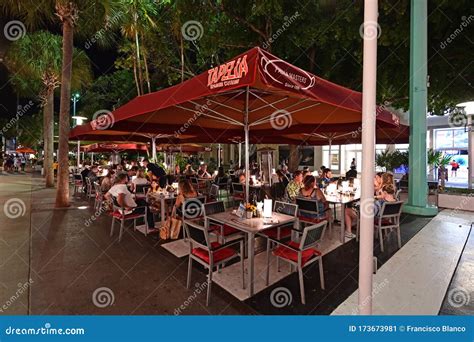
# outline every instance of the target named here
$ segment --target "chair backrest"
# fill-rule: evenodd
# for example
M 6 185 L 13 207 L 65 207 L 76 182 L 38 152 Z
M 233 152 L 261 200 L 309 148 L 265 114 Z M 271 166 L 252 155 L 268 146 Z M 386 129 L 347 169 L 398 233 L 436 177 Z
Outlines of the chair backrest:
M 205 197 L 203 196 L 198 196 L 198 197 L 186 199 L 183 204 L 182 211 L 183 219 L 189 219 L 196 218 L 202 216 L 202 209 L 203 205 L 205 202 Z
M 205 227 L 200 225 L 195 222 L 187 220 L 184 220 L 183 224 L 187 235 L 191 241 L 191 247 L 192 249 L 194 244 L 202 248 L 209 250 L 210 248 L 210 244 L 208 232 Z
M 303 250 L 314 247 L 318 244 L 323 237 L 327 226 L 327 221 L 324 221 L 317 224 L 308 226 L 304 228 L 302 236 L 300 242 L 300 250 Z
M 193 176 L 193 177 L 190 178 L 191 182 L 193 185 L 197 185 L 199 184 L 198 179 L 198 178 Z
M 113 209 L 114 212 L 119 211 L 124 209 L 125 208 L 121 206 L 118 202 L 117 197 L 116 197 L 112 195 L 111 194 Z
M 99 183 L 97 182 L 95 182 L 93 183 L 95 191 L 98 195 L 102 195 L 103 194 Z
M 215 202 L 207 203 L 203 205 L 203 214 L 206 218 L 209 214 L 210 215 L 218 213 L 225 212 L 225 208 L 224 203 L 223 201 L 217 201 Z
M 397 201 L 400 201 L 400 197 L 401 189 L 398 189 L 395 194 L 395 196 L 394 196 Z
M 319 214 L 319 210 L 318 201 L 315 199 L 306 198 L 302 197 L 297 197 L 296 200 L 296 204 L 298 205 L 298 209 L 300 213 Z
M 233 194 L 234 193 L 238 193 L 236 194 L 243 193 L 244 193 L 244 185 L 240 183 L 232 183 Z
M 285 186 L 283 182 L 272 183 L 271 191 L 272 197 L 275 199 L 280 199 L 284 198 L 286 194 L 286 190 Z
M 298 205 L 294 204 L 292 204 L 280 201 L 275 201 L 273 211 L 279 213 L 285 214 L 291 216 L 296 217 L 298 212 Z
M 83 178 L 81 174 L 80 173 L 78 174 L 74 174 L 74 180 L 77 181 L 81 181 L 82 183 L 83 179 Z
M 219 177 L 216 182 L 216 184 L 223 185 L 227 185 L 228 181 L 228 177 Z
M 395 202 L 384 202 L 381 209 L 380 214 L 381 212 L 380 217 L 383 218 L 389 218 L 397 216 L 399 217 L 401 214 L 403 203 L 402 201 L 397 201 Z
M 150 184 L 139 184 L 135 185 L 135 193 L 144 193 L 144 195 L 151 186 Z
M 209 192 L 209 195 L 213 197 L 217 198 L 219 194 L 219 186 L 216 184 L 212 184 Z
M 398 187 L 401 189 L 408 189 L 408 180 L 400 180 L 398 183 Z

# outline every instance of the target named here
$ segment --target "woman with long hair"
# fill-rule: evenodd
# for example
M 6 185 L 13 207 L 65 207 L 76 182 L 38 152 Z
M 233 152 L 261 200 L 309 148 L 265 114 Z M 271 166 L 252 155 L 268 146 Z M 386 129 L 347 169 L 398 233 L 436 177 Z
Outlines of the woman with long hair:
M 305 214 L 302 216 L 307 216 L 313 218 L 324 218 L 331 221 L 332 215 L 330 207 L 329 209 L 329 204 L 326 199 L 323 193 L 316 185 L 316 179 L 313 175 L 309 175 L 304 178 L 303 183 L 303 187 L 300 191 L 300 196 L 311 199 L 317 200 L 318 206 L 319 215 Z

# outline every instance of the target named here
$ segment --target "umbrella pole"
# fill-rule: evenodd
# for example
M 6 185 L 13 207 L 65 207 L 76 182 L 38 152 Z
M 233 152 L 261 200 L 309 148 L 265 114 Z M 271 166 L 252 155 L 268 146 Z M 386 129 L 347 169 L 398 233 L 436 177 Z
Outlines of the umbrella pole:
M 222 166 L 221 165 L 221 144 L 218 144 L 218 167 Z
M 245 140 L 245 173 L 246 177 L 245 186 L 246 191 L 245 194 L 246 201 L 248 204 L 249 200 L 249 179 L 250 175 L 249 164 L 249 123 L 248 117 L 249 95 L 249 89 L 248 85 L 246 89 L 245 108 L 244 126 Z
M 77 167 L 79 170 L 80 166 L 80 140 L 78 140 L 77 143 Z
M 156 163 L 156 157 L 157 159 L 156 152 L 156 137 L 153 137 L 151 138 L 152 142 L 152 158 L 154 163 Z
M 364 29 L 363 56 L 363 87 L 362 110 L 362 125 L 363 129 L 362 140 L 362 169 L 360 209 L 360 237 L 359 260 L 359 279 L 358 306 L 360 315 L 372 315 L 372 302 L 373 272 L 374 216 L 373 205 L 374 207 L 374 181 L 375 139 L 376 87 L 377 55 L 377 34 L 378 0 L 365 0 L 364 9 Z
M 242 163 L 241 159 L 242 151 L 242 144 L 240 141 L 238 144 L 238 166 L 241 167 Z
M 332 162 L 331 149 L 332 151 L 332 138 L 330 138 L 329 141 L 329 159 L 328 166 L 326 167 L 331 168 Z
M 93 165 L 94 161 L 94 152 L 92 152 L 91 155 L 91 162 Z

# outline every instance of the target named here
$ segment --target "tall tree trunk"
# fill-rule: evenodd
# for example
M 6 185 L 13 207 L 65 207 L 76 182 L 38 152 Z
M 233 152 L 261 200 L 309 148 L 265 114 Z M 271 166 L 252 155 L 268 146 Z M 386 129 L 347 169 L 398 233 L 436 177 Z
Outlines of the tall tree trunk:
M 68 144 L 70 128 L 70 109 L 71 87 L 72 66 L 73 46 L 73 21 L 66 18 L 63 22 L 63 45 L 62 49 L 63 57 L 62 63 L 61 84 L 60 107 L 59 130 L 59 156 L 58 161 L 59 165 L 58 174 L 56 202 L 56 207 L 69 207 L 69 157 L 68 159 L 69 148 Z
M 138 70 L 138 74 L 140 89 L 141 94 L 144 94 L 143 87 L 143 72 L 141 64 L 140 49 L 138 37 L 138 32 L 135 32 L 135 36 L 136 54 L 137 66 Z
M 54 137 L 54 89 L 48 89 L 46 94 L 47 98 L 43 110 L 43 130 L 44 152 L 44 157 L 43 164 L 46 187 L 54 187 L 54 180 L 53 159 L 54 147 L 53 143 Z
M 137 95 L 139 96 L 141 95 L 140 90 L 138 77 L 137 72 L 137 68 L 136 57 L 133 57 L 133 64 L 134 78 L 137 90 Z
M 149 73 L 147 62 L 146 53 L 144 50 L 142 53 L 143 57 L 145 72 L 145 77 L 147 85 L 148 93 L 152 92 L 151 91 L 151 86 L 150 82 Z
M 288 165 L 289 163 L 288 168 L 290 172 L 293 172 L 297 170 L 300 162 L 300 158 L 299 154 L 298 147 L 297 145 L 289 145 L 290 147 Z
M 181 33 L 180 38 L 180 44 L 181 62 L 181 82 L 185 81 L 184 80 L 184 46 L 183 37 Z

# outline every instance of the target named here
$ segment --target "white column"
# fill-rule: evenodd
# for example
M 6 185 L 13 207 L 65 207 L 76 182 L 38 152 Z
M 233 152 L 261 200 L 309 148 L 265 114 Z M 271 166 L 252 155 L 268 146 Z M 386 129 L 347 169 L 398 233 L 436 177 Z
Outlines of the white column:
M 359 314 L 364 315 L 368 315 L 372 314 L 372 292 L 374 228 L 373 198 L 374 194 L 374 183 L 375 137 L 376 92 L 377 50 L 377 34 L 378 0 L 365 0 L 364 5 L 364 31 L 363 54 L 363 75 L 362 126 L 363 130 L 362 139 L 362 162 L 361 195 L 360 236 L 359 261 L 359 289 L 358 294 Z

